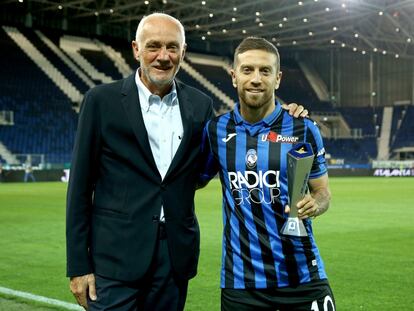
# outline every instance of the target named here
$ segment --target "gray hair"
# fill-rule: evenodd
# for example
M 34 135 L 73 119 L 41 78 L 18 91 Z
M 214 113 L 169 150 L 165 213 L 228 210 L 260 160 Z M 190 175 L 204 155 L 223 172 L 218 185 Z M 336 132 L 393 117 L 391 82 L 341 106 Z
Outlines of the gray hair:
M 170 15 L 163 13 L 155 12 L 142 18 L 137 27 L 135 40 L 138 44 L 139 45 L 141 37 L 142 37 L 143 28 L 148 18 L 155 17 L 159 17 L 167 19 L 177 24 L 181 33 L 181 35 L 183 39 L 183 46 L 185 43 L 185 32 L 184 27 L 180 21 L 174 17 Z

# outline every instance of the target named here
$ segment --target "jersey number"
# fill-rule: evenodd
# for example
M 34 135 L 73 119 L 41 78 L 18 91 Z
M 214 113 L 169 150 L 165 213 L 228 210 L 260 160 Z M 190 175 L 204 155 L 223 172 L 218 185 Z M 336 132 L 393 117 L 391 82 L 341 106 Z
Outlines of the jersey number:
M 334 311 L 335 311 L 335 307 L 333 303 L 332 299 L 328 294 L 326 297 L 325 295 L 323 306 L 323 311 L 329 311 L 328 307 L 331 306 L 331 310 Z M 311 311 L 320 311 L 317 300 L 316 300 L 312 302 Z

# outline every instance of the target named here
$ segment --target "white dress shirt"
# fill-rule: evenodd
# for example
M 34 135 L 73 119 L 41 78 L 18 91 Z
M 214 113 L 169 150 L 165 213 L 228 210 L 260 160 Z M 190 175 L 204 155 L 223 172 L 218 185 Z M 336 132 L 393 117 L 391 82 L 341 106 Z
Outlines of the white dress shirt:
M 171 91 L 161 99 L 160 96 L 152 94 L 140 79 L 139 73 L 140 69 L 136 70 L 135 80 L 137 85 L 140 104 L 143 118 L 147 132 L 152 154 L 162 179 L 164 179 L 183 137 L 183 127 L 176 88 L 174 81 Z M 164 222 L 164 213 L 162 205 L 161 207 L 160 220 Z

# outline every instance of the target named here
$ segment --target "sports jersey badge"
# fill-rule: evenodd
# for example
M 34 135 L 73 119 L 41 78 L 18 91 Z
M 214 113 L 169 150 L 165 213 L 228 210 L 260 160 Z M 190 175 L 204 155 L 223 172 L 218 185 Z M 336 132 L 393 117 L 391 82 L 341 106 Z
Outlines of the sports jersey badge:
M 245 160 L 247 167 L 251 169 L 255 167 L 257 162 L 258 156 L 257 158 L 257 153 L 255 149 L 249 149 L 246 154 L 245 159 Z

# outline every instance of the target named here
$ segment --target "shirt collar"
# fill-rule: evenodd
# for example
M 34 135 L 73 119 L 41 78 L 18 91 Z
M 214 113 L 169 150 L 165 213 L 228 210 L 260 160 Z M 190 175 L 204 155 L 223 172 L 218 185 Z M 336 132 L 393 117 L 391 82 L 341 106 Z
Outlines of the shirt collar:
M 275 108 L 271 114 L 267 116 L 263 119 L 259 121 L 254 124 L 252 124 L 243 119 L 243 118 L 240 113 L 240 104 L 236 103 L 234 110 L 234 120 L 237 126 L 238 125 L 243 124 L 249 126 L 263 125 L 267 126 L 271 126 L 278 117 L 280 114 L 282 110 L 281 104 L 276 100 L 275 104 Z
M 137 69 L 135 76 L 135 80 L 138 90 L 139 95 L 142 96 L 145 100 L 144 102 L 140 102 L 142 109 L 148 110 L 147 109 L 149 108 L 150 104 L 154 102 L 153 100 L 150 100 L 155 97 L 159 97 L 158 95 L 152 94 L 150 90 L 146 87 L 140 78 L 140 68 Z M 173 84 L 170 92 L 163 97 L 165 103 L 169 105 L 174 105 L 177 101 L 176 102 L 177 97 L 177 93 L 175 81 L 173 81 Z

